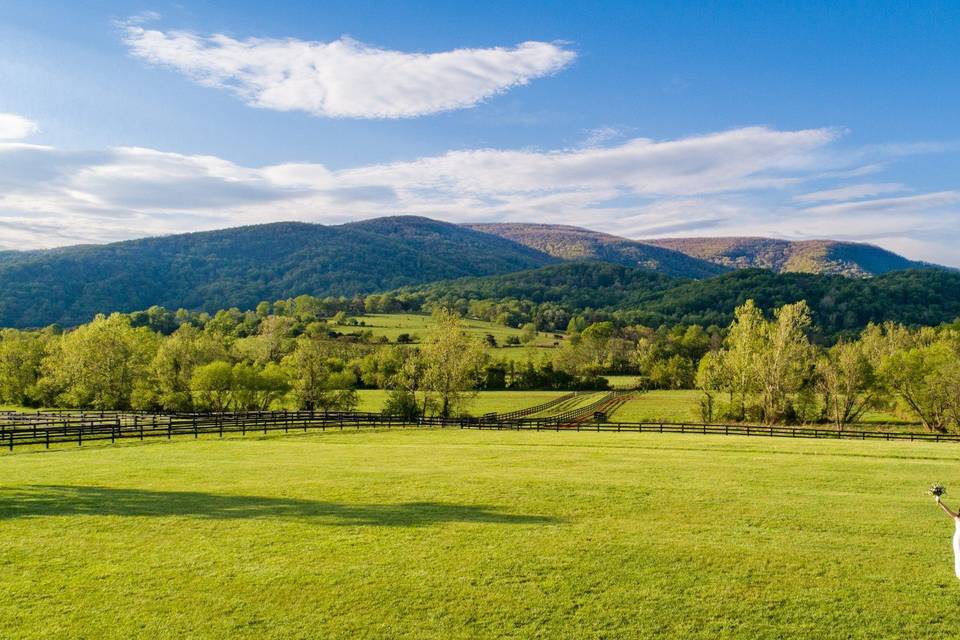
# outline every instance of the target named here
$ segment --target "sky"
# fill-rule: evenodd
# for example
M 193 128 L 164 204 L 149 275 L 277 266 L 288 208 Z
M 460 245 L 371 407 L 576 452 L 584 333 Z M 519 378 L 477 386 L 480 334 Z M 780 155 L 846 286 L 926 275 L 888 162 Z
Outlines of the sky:
M 918 259 L 960 266 L 960 117 L 960 3 L 856 3 L 450 2 L 60 2 L 0 0 L 0 249 L 34 249 L 288 220 L 333 224 L 387 215 L 419 215 L 454 222 L 507 221 L 570 224 L 638 239 L 673 236 L 768 236 L 795 239 L 825 238 L 869 242 Z

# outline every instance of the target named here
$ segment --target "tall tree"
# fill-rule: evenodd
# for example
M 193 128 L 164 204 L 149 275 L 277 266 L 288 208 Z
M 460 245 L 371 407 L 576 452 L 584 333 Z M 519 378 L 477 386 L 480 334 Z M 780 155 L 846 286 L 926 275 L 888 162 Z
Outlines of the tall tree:
M 804 300 L 794 304 L 785 305 L 775 311 L 775 321 L 764 324 L 762 347 L 755 362 L 761 406 L 761 417 L 766 422 L 778 422 L 788 417 L 793 408 L 791 404 L 791 397 L 812 382 L 816 353 L 806 334 L 811 325 L 810 310 Z
M 862 341 L 840 342 L 817 362 L 817 386 L 823 397 L 828 416 L 834 423 L 838 430 L 843 430 L 846 425 L 859 420 L 868 409 L 875 405 L 878 393 L 875 371 Z
M 127 316 L 114 314 L 108 317 L 100 315 L 92 322 L 67 333 L 55 343 L 43 363 L 43 377 L 40 382 L 60 405 L 74 407 L 90 407 L 100 409 L 122 409 L 130 407 L 135 382 L 145 376 L 148 363 L 154 356 L 160 337 L 145 327 L 133 329 Z
M 302 336 L 297 341 L 296 346 L 290 356 L 285 359 L 285 364 L 290 372 L 291 388 L 299 408 L 310 410 L 320 409 L 324 411 L 339 410 L 345 411 L 354 409 L 358 402 L 357 394 L 353 387 L 356 383 L 356 376 L 344 366 L 343 361 L 330 355 L 324 342 L 318 339 Z
M 881 376 L 886 386 L 898 399 L 907 410 L 915 415 L 929 431 L 945 431 L 951 426 L 960 426 L 953 418 L 959 412 L 956 408 L 957 391 L 960 387 L 960 367 L 956 365 L 959 355 L 946 340 L 938 340 L 893 353 L 885 358 L 881 370 Z
M 481 341 L 466 334 L 462 328 L 459 316 L 444 309 L 440 309 L 434 313 L 435 328 L 424 341 L 421 350 L 421 354 L 424 365 L 424 380 L 426 389 L 434 396 L 441 416 L 448 417 L 460 408 L 468 393 L 475 388 L 478 383 L 485 357 L 484 347 Z
M 795 418 L 793 398 L 812 383 L 816 352 L 805 334 L 810 324 L 809 309 L 803 301 L 776 309 L 774 321 L 767 321 L 751 299 L 736 310 L 734 322 L 730 325 L 724 348 L 714 355 L 702 366 L 698 380 L 699 386 L 713 385 L 718 390 L 727 390 L 730 395 L 729 416 L 740 421 L 750 415 L 769 423 Z M 712 408 L 713 398 L 707 398 Z
M 42 334 L 35 332 L 24 332 L 11 329 L 0 330 L 0 397 L 5 402 L 17 405 L 25 405 L 36 404 L 40 399 L 40 391 L 37 385 L 45 349 L 45 339 Z
M 149 409 L 157 407 L 169 411 L 190 411 L 193 407 L 193 397 L 191 391 L 191 378 L 196 367 L 215 361 L 228 359 L 224 344 L 213 335 L 203 332 L 189 324 L 184 324 L 161 343 L 148 368 L 149 375 L 145 381 L 146 388 L 139 386 L 137 397 L 137 408 Z
M 233 409 L 234 391 L 233 366 L 227 361 L 216 361 L 194 368 L 191 378 L 191 389 L 196 403 L 199 408 L 219 413 Z

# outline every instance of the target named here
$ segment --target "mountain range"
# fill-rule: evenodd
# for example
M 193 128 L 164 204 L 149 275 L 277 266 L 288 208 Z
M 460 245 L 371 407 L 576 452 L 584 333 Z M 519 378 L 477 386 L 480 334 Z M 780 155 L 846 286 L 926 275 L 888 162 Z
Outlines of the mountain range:
M 731 268 L 764 268 L 780 273 L 800 273 L 833 274 L 855 277 L 868 277 L 901 270 L 936 266 L 929 263 L 913 261 L 892 252 L 870 244 L 824 240 L 791 241 L 767 238 L 733 237 L 713 238 L 674 238 L 645 240 L 646 244 L 680 252 L 688 256 Z
M 228 307 L 251 308 L 261 301 L 292 297 L 301 294 L 347 296 L 385 291 L 459 278 L 501 275 L 566 263 L 591 260 L 623 266 L 656 275 L 657 289 L 667 280 L 683 281 L 715 278 L 737 267 L 762 265 L 775 271 L 808 271 L 863 276 L 922 265 L 869 245 L 825 242 L 817 245 L 758 239 L 710 239 L 640 242 L 574 227 L 525 224 L 458 225 L 417 217 L 387 217 L 339 225 L 285 222 L 95 245 L 82 245 L 48 250 L 0 252 L 0 326 L 27 327 L 57 323 L 68 326 L 88 321 L 96 313 L 139 310 L 154 305 L 210 311 Z M 592 287 L 588 278 L 581 286 Z

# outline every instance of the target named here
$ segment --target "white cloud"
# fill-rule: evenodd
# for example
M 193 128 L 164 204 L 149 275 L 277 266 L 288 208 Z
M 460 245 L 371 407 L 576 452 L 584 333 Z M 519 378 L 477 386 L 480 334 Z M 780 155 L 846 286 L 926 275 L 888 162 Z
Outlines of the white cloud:
M 905 186 L 899 183 L 866 183 L 807 193 L 796 197 L 795 200 L 802 202 L 814 202 L 829 201 L 840 202 L 891 193 L 901 192 L 907 190 Z
M 862 160 L 835 150 L 836 129 L 787 131 L 751 127 L 672 140 L 631 139 L 613 146 L 548 151 L 481 149 L 335 171 L 316 163 L 287 163 L 249 168 L 215 156 L 187 155 L 134 147 L 71 151 L 19 142 L 0 143 L 0 248 L 27 248 L 112 240 L 284 220 L 336 223 L 386 215 L 418 214 L 454 222 L 521 221 L 577 225 L 634 237 L 674 235 L 768 235 L 797 238 L 826 237 L 865 241 L 922 252 L 908 257 L 943 260 L 952 253 L 960 227 L 960 192 L 950 191 L 836 202 L 848 197 L 865 198 L 893 187 L 892 183 L 846 186 L 806 194 L 805 207 L 794 196 L 808 182 L 824 183 L 824 166 L 842 175 L 845 161 L 855 169 Z
M 37 124 L 33 121 L 20 115 L 9 113 L 0 113 L 0 140 L 17 140 L 25 138 L 34 133 L 38 130 Z
M 585 147 L 592 147 L 601 146 L 614 140 L 621 138 L 624 134 L 624 130 L 617 127 L 605 126 L 591 129 L 585 132 L 587 134 L 582 144 Z
M 796 173 L 814 168 L 818 162 L 818 152 L 837 136 L 833 129 L 819 129 L 783 132 L 760 127 L 752 127 L 663 142 L 639 138 L 612 147 L 546 152 L 489 150 L 458 151 L 415 161 L 373 166 L 340 173 L 342 179 L 383 182 L 393 185 L 453 193 L 536 192 L 547 190 L 576 191 L 587 189 L 627 189 L 636 194 L 655 195 L 684 195 L 781 186 L 796 180 Z
M 240 40 L 221 34 L 205 36 L 183 31 L 146 30 L 139 22 L 127 22 L 124 39 L 132 54 L 150 63 L 174 68 L 203 85 L 231 91 L 252 106 L 282 111 L 304 111 L 317 116 L 340 118 L 406 118 L 471 107 L 511 88 L 560 71 L 574 60 L 577 54 L 559 44 L 529 41 L 512 48 L 460 49 L 436 53 L 411 53 L 377 48 L 346 37 L 330 42 L 252 38 Z
M 892 198 L 875 199 L 816 206 L 805 210 L 811 213 L 835 215 L 844 215 L 852 213 L 864 213 L 902 216 L 924 211 L 946 207 L 955 207 L 960 205 L 960 191 L 942 191 L 930 193 Z

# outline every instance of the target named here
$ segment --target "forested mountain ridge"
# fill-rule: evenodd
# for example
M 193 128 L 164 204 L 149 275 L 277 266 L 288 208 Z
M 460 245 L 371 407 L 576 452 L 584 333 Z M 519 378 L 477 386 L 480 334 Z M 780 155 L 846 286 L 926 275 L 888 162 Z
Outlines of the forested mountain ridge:
M 128 241 L 102 245 L 83 245 L 50 250 L 0 253 L 0 326 L 17 327 L 41 326 L 53 323 L 72 325 L 88 321 L 95 313 L 143 309 L 153 305 L 211 311 L 229 307 L 251 308 L 259 302 L 309 293 L 315 295 L 353 295 L 462 276 L 504 273 L 550 264 L 558 260 L 508 240 L 455 225 L 422 218 L 400 216 L 334 226 L 286 222 Z
M 735 308 L 752 298 L 760 308 L 769 309 L 804 300 L 810 305 L 817 333 L 826 338 L 855 333 L 870 323 L 894 321 L 913 326 L 942 324 L 960 318 L 960 272 L 937 269 L 922 269 L 894 272 L 872 278 L 852 278 L 836 275 L 789 273 L 780 274 L 760 269 L 745 269 L 702 280 L 683 280 L 628 267 L 595 262 L 554 265 L 514 274 L 462 279 L 410 287 L 394 292 L 398 298 L 428 306 L 449 306 L 467 313 L 470 300 L 488 300 L 523 308 L 534 319 L 544 306 L 559 307 L 570 316 L 585 310 L 593 318 L 609 316 L 620 321 L 648 326 L 691 324 L 726 326 L 732 319 Z
M 792 241 L 770 238 L 732 237 L 716 237 L 712 238 L 672 238 L 643 240 L 648 244 L 677 251 L 692 257 L 731 268 L 764 268 L 780 273 L 800 273 L 833 274 L 854 277 L 868 277 L 908 269 L 934 267 L 938 266 L 911 260 L 892 252 L 870 244 L 824 240 Z
M 729 267 L 691 256 L 679 251 L 621 237 L 572 226 L 522 223 L 487 223 L 465 225 L 470 228 L 502 237 L 564 260 L 588 260 L 603 261 L 626 266 L 643 268 L 674 277 L 691 278 L 706 278 L 729 271 Z
M 874 285 L 849 284 L 850 278 L 829 279 L 777 278 L 775 272 L 752 272 L 739 276 L 728 268 L 673 251 L 581 229 L 546 225 L 459 225 L 406 215 L 331 226 L 287 222 L 96 245 L 87 245 L 48 250 L 0 252 L 0 327 L 37 327 L 55 323 L 71 326 L 90 320 L 96 313 L 127 312 L 160 306 L 210 312 L 231 307 L 251 309 L 261 302 L 299 296 L 353 296 L 399 290 L 448 299 L 517 298 L 536 304 L 548 302 L 574 311 L 590 308 L 632 313 L 646 324 L 677 322 L 727 323 L 734 306 L 751 296 L 767 307 L 804 298 L 816 308 L 830 306 L 828 325 L 834 330 L 859 326 L 863 319 L 897 319 L 907 323 L 939 322 L 952 312 L 960 283 L 954 283 L 947 271 L 909 275 L 901 271 Z M 888 295 L 897 296 L 892 303 L 893 318 L 882 308 Z
M 597 261 L 563 263 L 520 272 L 484 277 L 470 277 L 403 288 L 391 293 L 399 299 L 421 298 L 425 303 L 441 301 L 452 306 L 459 300 L 495 300 L 516 299 L 540 304 L 547 303 L 557 304 L 572 312 L 585 309 L 615 309 L 626 308 L 646 297 L 667 291 L 689 281 L 644 269 Z

